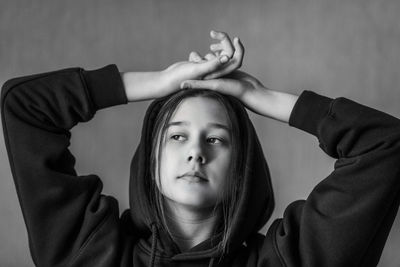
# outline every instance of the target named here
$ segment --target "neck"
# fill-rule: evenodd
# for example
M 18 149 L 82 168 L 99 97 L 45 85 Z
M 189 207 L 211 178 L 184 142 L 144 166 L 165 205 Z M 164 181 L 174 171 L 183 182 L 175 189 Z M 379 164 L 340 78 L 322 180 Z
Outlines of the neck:
M 167 223 L 172 235 L 172 238 L 181 250 L 181 251 L 185 251 L 191 248 L 212 236 L 214 230 L 220 217 L 218 212 L 213 210 L 215 208 L 200 209 L 196 209 L 175 203 L 172 203 L 167 201 L 166 214 Z

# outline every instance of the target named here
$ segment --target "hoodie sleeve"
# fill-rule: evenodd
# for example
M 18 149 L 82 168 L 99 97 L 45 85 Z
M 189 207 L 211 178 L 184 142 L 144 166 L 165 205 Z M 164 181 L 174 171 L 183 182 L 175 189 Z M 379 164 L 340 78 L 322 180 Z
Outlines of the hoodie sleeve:
M 114 198 L 102 195 L 102 182 L 97 175 L 78 176 L 74 168 L 75 159 L 68 149 L 71 135 L 69 130 L 79 122 L 89 121 L 99 109 L 127 102 L 121 78 L 116 65 L 110 65 L 100 69 L 91 71 L 75 68 L 12 79 L 3 84 L 1 95 L 1 108 L 4 136 L 12 173 L 27 229 L 30 249 L 34 263 L 39 266 L 115 266 L 118 242 L 118 203 Z
M 271 227 L 274 232 L 274 244 L 284 266 L 305 266 L 310 267 L 325 266 L 376 266 L 397 213 L 400 199 L 400 121 L 389 115 L 344 98 L 330 99 L 306 90 L 300 96 L 291 114 L 289 124 L 316 136 L 322 149 L 329 155 L 337 159 L 332 173 L 315 187 L 306 200 L 292 203 L 285 211 L 283 219 L 275 222 Z

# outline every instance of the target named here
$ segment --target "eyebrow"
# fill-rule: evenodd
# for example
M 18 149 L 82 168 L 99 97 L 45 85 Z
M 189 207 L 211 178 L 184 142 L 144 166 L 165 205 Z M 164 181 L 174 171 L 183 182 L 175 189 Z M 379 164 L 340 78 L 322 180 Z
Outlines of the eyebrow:
M 216 128 L 220 128 L 225 130 L 229 132 L 232 130 L 227 126 L 223 124 L 212 122 L 209 123 L 207 123 L 208 128 L 209 127 Z M 166 128 L 169 128 L 171 126 L 189 126 L 190 124 L 190 122 L 186 121 L 178 121 L 174 122 L 170 122 L 168 123 Z

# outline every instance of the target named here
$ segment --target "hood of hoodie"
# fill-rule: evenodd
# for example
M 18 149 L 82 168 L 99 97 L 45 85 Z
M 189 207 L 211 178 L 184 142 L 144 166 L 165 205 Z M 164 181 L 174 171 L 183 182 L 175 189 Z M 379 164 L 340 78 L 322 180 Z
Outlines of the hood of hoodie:
M 228 242 L 228 251 L 232 252 L 239 248 L 251 235 L 259 231 L 269 219 L 274 208 L 274 199 L 269 169 L 263 153 L 263 151 L 253 125 L 249 118 L 247 113 L 241 102 L 233 97 L 224 95 L 232 105 L 239 121 L 239 125 L 247 131 L 245 143 L 245 155 L 243 158 L 245 166 L 245 172 L 243 176 L 243 191 L 236 214 L 233 220 L 232 236 Z M 191 259 L 196 259 L 216 257 L 221 253 L 216 245 L 221 239 L 221 234 L 206 240 L 187 251 L 180 253 L 167 234 L 158 232 L 154 225 L 150 222 L 144 220 L 143 203 L 139 203 L 138 199 L 132 194 L 134 186 L 137 186 L 140 180 L 146 177 L 150 177 L 150 169 L 151 139 L 156 117 L 164 103 L 168 98 L 168 96 L 153 101 L 148 108 L 144 118 L 140 142 L 135 152 L 131 162 L 130 179 L 130 218 L 137 235 L 151 243 L 158 239 L 156 255 L 161 253 L 169 255 L 174 258 Z

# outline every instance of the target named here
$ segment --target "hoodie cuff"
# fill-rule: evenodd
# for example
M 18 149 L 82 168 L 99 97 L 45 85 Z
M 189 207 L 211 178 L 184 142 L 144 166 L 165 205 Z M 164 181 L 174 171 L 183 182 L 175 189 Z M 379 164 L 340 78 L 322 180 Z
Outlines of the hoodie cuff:
M 92 101 L 96 109 L 97 110 L 121 104 L 125 104 L 128 102 L 120 73 L 116 65 L 115 64 L 111 64 L 102 68 L 94 70 L 88 71 L 83 70 L 83 75 L 86 82 L 87 88 Z
M 331 102 L 332 104 L 333 99 L 323 96 L 317 94 L 311 91 L 303 91 L 299 97 L 291 113 L 289 120 L 289 125 L 297 128 L 317 136 L 317 130 L 322 120 L 329 113 Z

